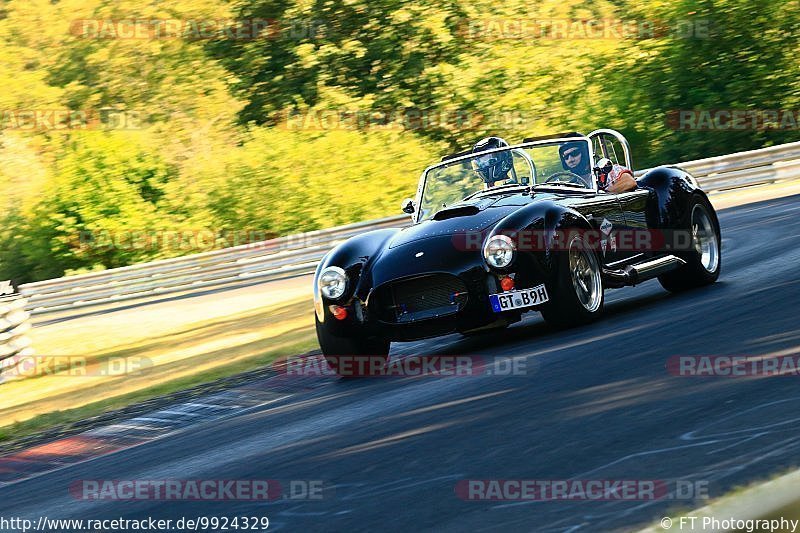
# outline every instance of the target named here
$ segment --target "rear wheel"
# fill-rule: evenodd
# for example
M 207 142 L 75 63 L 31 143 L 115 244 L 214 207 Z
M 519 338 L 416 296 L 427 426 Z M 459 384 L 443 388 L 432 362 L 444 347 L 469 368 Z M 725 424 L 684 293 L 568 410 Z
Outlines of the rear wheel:
M 566 251 L 556 252 L 556 280 L 548 285 L 550 301 L 542 309 L 542 315 L 547 322 L 558 327 L 565 327 L 589 323 L 598 318 L 602 313 L 604 301 L 604 291 L 600 263 L 596 255 L 580 233 L 571 238 Z
M 340 375 L 350 377 L 356 377 L 370 374 L 370 369 L 381 368 L 386 364 L 391 344 L 388 340 L 376 337 L 352 337 L 348 338 L 333 336 L 315 315 L 316 330 L 317 336 L 322 352 L 330 366 Z
M 711 208 L 703 198 L 698 195 L 693 195 L 688 228 L 691 233 L 692 249 L 684 253 L 676 254 L 686 261 L 686 265 L 658 277 L 659 281 L 664 288 L 672 292 L 678 292 L 714 283 L 719 277 L 721 262 L 720 231 L 718 221 Z

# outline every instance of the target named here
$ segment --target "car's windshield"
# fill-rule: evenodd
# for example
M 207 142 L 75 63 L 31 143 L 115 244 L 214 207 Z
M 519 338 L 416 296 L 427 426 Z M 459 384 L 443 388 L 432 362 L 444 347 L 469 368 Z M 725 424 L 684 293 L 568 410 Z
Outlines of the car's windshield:
M 576 139 L 568 141 L 559 141 L 516 148 L 505 148 L 450 162 L 446 161 L 428 170 L 424 177 L 424 187 L 420 205 L 420 221 L 429 218 L 442 209 L 457 203 L 470 196 L 512 190 L 517 186 L 546 185 L 584 187 L 589 188 L 593 187 L 589 146 L 587 139 Z

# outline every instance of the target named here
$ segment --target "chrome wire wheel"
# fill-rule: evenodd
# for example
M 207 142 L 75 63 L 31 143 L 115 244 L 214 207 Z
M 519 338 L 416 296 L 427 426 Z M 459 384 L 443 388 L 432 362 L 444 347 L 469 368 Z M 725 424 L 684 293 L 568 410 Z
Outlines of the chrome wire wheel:
M 592 313 L 598 310 L 602 302 L 603 291 L 600 268 L 595 254 L 585 246 L 579 238 L 575 238 L 570 242 L 569 253 L 569 264 L 573 287 L 579 302 L 588 312 Z
M 707 272 L 713 273 L 717 270 L 719 262 L 719 242 L 712 222 L 705 208 L 701 205 L 697 203 L 692 210 L 691 223 L 691 228 L 694 245 L 700 259 L 700 263 Z

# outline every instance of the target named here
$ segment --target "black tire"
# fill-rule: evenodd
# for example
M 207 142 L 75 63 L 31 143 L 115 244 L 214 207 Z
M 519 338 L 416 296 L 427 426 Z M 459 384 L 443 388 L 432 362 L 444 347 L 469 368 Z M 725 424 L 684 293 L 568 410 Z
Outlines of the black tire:
M 664 288 L 671 292 L 680 292 L 714 283 L 719 277 L 721 266 L 721 238 L 719 222 L 715 212 L 704 197 L 696 193 L 692 197 L 685 228 L 691 233 L 695 245 L 693 249 L 689 251 L 674 254 L 686 261 L 686 265 L 658 277 L 659 281 Z
M 586 242 L 582 232 L 576 232 L 570 239 L 566 250 L 555 252 L 556 275 L 553 281 L 547 284 L 550 301 L 541 308 L 542 315 L 549 324 L 558 327 L 568 327 L 586 324 L 598 319 L 602 314 L 604 303 L 604 292 L 601 265 L 596 253 Z M 573 276 L 574 267 L 582 266 L 588 275 L 581 276 Z M 584 261 L 575 262 L 581 255 Z
M 355 359 L 356 364 L 350 364 L 348 368 L 373 368 L 370 364 L 376 357 L 380 362 L 382 368 L 387 362 L 391 343 L 387 340 L 375 337 L 347 338 L 334 336 L 319 321 L 315 315 L 316 333 L 323 354 L 331 367 L 340 375 L 344 377 L 359 377 L 367 374 L 349 371 L 342 372 L 340 363 L 343 357 Z

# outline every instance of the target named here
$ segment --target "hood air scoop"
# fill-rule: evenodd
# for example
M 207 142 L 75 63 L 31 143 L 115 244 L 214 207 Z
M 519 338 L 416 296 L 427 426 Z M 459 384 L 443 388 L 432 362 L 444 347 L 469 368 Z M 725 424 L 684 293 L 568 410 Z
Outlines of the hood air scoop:
M 450 208 L 444 209 L 436 213 L 432 218 L 438 221 L 467 216 L 473 216 L 479 213 L 480 211 L 479 207 L 472 205 L 465 205 L 463 206 L 457 206 Z

